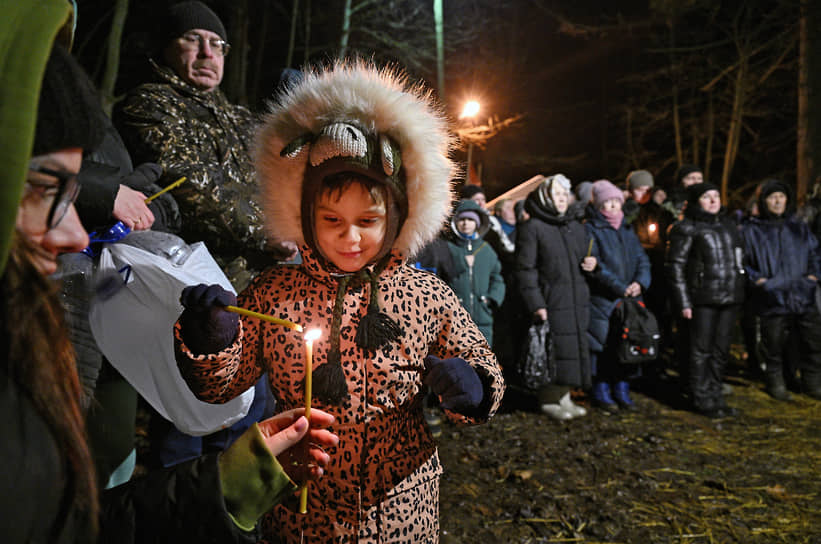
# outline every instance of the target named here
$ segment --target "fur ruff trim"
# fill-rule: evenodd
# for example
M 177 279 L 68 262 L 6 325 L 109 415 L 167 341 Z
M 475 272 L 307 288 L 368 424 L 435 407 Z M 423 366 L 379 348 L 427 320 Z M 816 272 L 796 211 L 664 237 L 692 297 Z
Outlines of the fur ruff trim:
M 294 140 L 307 134 L 318 134 L 321 127 L 340 121 L 351 123 L 370 133 L 387 134 L 400 146 L 408 199 L 408 216 L 391 248 L 406 256 L 414 254 L 436 237 L 447 221 L 453 197 L 451 182 L 457 175 L 455 164 L 448 158 L 453 144 L 444 116 L 433 102 L 430 91 L 425 91 L 421 85 L 408 85 L 407 75 L 389 68 L 379 69 L 364 61 L 339 62 L 326 69 L 306 70 L 303 80 L 280 95 L 264 119 L 256 139 L 255 158 L 268 236 L 276 241 L 291 240 L 303 246 L 305 241 L 301 227 L 301 200 L 303 179 L 310 152 L 303 151 L 290 156 L 281 156 L 281 151 Z

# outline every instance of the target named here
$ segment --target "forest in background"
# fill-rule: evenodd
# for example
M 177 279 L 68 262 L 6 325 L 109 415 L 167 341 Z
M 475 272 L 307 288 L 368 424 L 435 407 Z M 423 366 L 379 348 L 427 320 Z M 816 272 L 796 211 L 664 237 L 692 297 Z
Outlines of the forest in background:
M 801 198 L 819 174 L 818 158 L 821 45 L 814 30 L 821 27 L 821 3 L 804 0 L 630 0 L 621 2 L 536 0 L 206 0 L 225 22 L 232 46 L 222 87 L 231 99 L 261 112 L 272 95 L 281 68 L 328 62 L 339 56 L 358 56 L 403 66 L 414 79 L 422 79 L 437 93 L 457 133 L 467 128 L 458 115 L 466 99 L 477 98 L 483 107 L 473 122 L 494 136 L 476 142 L 473 158 L 490 198 L 537 174 L 564 173 L 574 181 L 606 178 L 620 183 L 631 169 L 644 168 L 654 173 L 659 184 L 668 184 L 679 164 L 689 162 L 702 166 L 708 179 L 721 185 L 726 201 L 741 207 L 761 180 L 776 176 L 793 184 Z M 79 0 L 75 52 L 101 89 L 106 105 L 115 102 L 131 87 L 145 80 L 145 52 L 152 44 L 151 31 L 164 3 L 157 0 Z M 520 116 L 519 120 L 500 130 L 492 129 Z M 441 7 L 441 23 L 437 28 L 436 6 Z M 466 144 L 456 154 L 464 162 Z

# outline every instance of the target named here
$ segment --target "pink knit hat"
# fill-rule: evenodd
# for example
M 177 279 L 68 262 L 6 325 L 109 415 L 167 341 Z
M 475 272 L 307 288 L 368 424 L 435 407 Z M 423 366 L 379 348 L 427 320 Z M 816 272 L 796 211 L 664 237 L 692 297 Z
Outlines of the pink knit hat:
M 612 199 L 616 199 L 623 203 L 624 203 L 624 196 L 622 191 L 608 180 L 603 179 L 594 182 L 592 188 L 592 200 L 596 209 L 600 209 L 605 202 Z

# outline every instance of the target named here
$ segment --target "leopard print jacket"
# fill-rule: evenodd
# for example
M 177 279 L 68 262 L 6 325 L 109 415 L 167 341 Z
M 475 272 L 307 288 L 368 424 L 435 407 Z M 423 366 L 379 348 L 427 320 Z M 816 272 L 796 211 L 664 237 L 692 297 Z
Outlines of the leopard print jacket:
M 371 355 L 355 343 L 356 326 L 367 310 L 371 284 L 351 289 L 345 295 L 339 347 L 350 396 L 340 407 L 316 402 L 312 405 L 333 414 L 337 420 L 331 429 L 340 436 L 340 443 L 331 454 L 331 463 L 322 479 L 310 485 L 309 515 L 299 515 L 286 506 L 277 506 L 264 523 L 272 541 L 278 537 L 287 542 L 438 542 L 438 479 L 442 471 L 435 445 L 422 415 L 424 359 L 429 354 L 442 358 L 461 357 L 470 363 L 486 385 L 481 413 L 472 418 L 448 411 L 447 418 L 463 424 L 481 423 L 491 417 L 499 407 L 504 391 L 503 375 L 487 342 L 449 287 L 434 275 L 409 267 L 395 251 L 379 282 L 380 307 L 405 330 L 401 339 Z M 305 351 L 302 333 L 251 318 L 241 318 L 240 334 L 234 344 L 217 354 L 194 356 L 186 347 L 176 326 L 177 356 L 183 376 L 198 397 L 207 402 L 227 402 L 254 384 L 263 372 L 267 372 L 280 411 L 303 406 Z M 314 368 L 325 360 L 338 278 L 324 270 L 308 247 L 302 247 L 303 263 L 298 266 L 279 266 L 264 271 L 239 298 L 239 306 L 302 324 L 305 328 L 320 328 L 324 336 L 314 343 Z

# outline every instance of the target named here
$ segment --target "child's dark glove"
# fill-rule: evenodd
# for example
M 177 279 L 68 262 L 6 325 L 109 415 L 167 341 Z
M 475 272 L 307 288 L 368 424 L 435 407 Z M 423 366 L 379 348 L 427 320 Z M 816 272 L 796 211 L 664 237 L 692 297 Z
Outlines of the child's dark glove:
M 425 358 L 426 368 L 426 373 L 423 381 L 431 390 L 435 394 L 441 397 L 440 404 L 442 408 L 463 414 L 467 413 L 478 408 L 483 398 L 483 385 L 477 373 L 464 359 L 458 358 L 439 359 L 435 356 L 430 355 Z
M 223 310 L 224 306 L 236 304 L 236 296 L 219 285 L 200 284 L 195 286 L 188 286 L 182 292 L 180 300 L 185 309 L 179 319 L 181 327 L 182 339 L 191 352 L 197 355 L 219 352 L 230 345 L 236 337 L 238 331 L 239 315 Z

